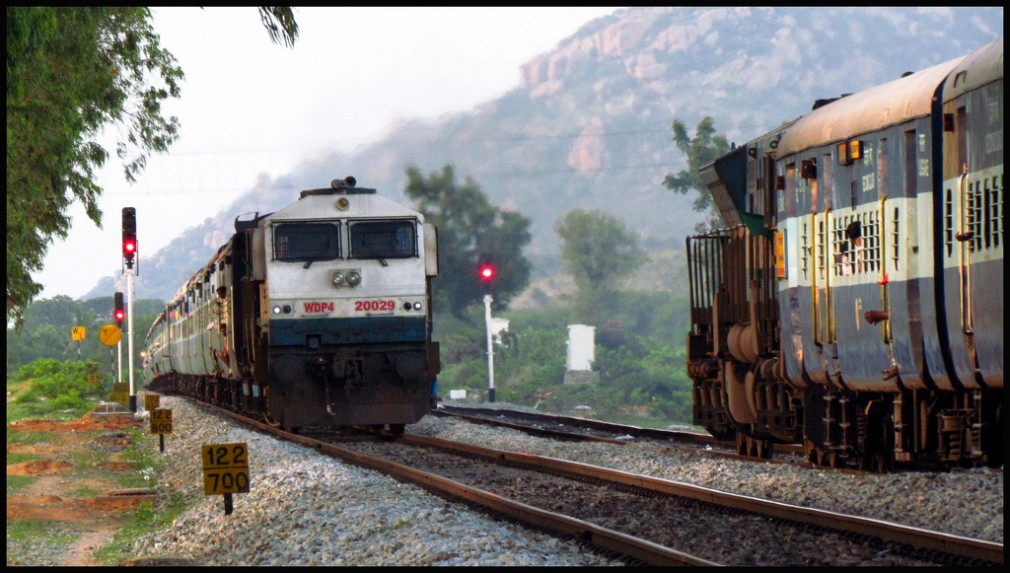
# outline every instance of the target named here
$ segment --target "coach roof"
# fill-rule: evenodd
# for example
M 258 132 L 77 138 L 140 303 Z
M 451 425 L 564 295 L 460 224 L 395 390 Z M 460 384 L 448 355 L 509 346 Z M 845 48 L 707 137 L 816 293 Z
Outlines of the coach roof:
M 787 130 L 777 149 L 779 158 L 803 151 L 807 149 L 853 138 L 930 114 L 932 98 L 938 86 L 964 57 L 960 57 L 893 81 L 852 94 L 818 108 L 801 118 Z

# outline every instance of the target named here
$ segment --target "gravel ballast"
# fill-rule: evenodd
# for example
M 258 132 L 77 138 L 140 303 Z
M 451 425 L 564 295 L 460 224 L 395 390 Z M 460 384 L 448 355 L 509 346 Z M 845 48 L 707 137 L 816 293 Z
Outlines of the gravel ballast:
M 165 437 L 166 466 L 159 487 L 193 497 L 194 506 L 174 521 L 168 529 L 145 536 L 132 545 L 136 560 L 173 558 L 208 565 L 254 566 L 281 565 L 368 566 L 592 566 L 625 564 L 597 554 L 575 542 L 532 531 L 449 502 L 412 485 L 319 454 L 303 446 L 279 441 L 210 415 L 181 398 L 163 397 L 163 408 L 172 408 L 175 433 Z M 999 542 L 1003 540 L 1003 468 L 931 473 L 917 472 L 877 475 L 804 470 L 779 464 L 748 463 L 707 457 L 703 454 L 645 442 L 623 445 L 550 441 L 519 432 L 430 415 L 406 431 L 505 450 L 518 450 L 795 504 L 833 510 Z M 246 441 L 250 452 L 251 493 L 234 495 L 234 513 L 225 516 L 222 496 L 204 496 L 200 445 Z

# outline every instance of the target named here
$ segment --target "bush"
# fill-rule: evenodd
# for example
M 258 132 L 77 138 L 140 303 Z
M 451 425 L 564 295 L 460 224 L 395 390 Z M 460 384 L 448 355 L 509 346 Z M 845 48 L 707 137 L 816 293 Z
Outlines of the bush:
M 28 384 L 28 388 L 14 399 L 18 403 L 52 401 L 55 408 L 81 408 L 86 406 L 85 397 L 97 398 L 101 392 L 101 386 L 89 384 L 88 378 L 90 373 L 97 371 L 99 365 L 93 360 L 61 362 L 53 359 L 39 359 L 21 367 L 15 377 L 16 381 Z

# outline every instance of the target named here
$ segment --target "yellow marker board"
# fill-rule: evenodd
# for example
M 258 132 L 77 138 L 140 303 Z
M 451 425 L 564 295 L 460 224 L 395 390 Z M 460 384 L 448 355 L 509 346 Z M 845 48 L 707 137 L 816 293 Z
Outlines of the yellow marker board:
M 153 411 L 160 407 L 160 395 L 147 392 L 149 393 L 145 393 L 145 408 L 149 411 Z
M 238 493 L 248 493 L 250 485 L 248 464 L 249 462 L 248 451 L 246 443 L 202 445 L 202 452 L 205 495 L 214 495 Z
M 129 385 L 126 383 L 113 383 L 113 392 L 110 393 L 109 400 L 116 402 L 124 406 L 129 406 Z
M 159 408 L 151 410 L 150 423 L 150 431 L 154 434 L 168 434 L 172 433 L 172 409 L 161 409 Z
M 105 345 L 110 347 L 116 345 L 121 339 L 122 334 L 120 329 L 114 325 L 110 324 L 104 326 L 100 329 L 99 336 L 100 341 Z
M 86 327 L 82 326 L 72 326 L 72 340 L 76 341 L 85 340 L 86 336 Z

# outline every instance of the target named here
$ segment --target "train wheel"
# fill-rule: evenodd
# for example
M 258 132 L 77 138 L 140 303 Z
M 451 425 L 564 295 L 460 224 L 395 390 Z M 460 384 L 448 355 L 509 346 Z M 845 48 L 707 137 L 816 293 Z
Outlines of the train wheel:
M 826 465 L 827 459 L 827 455 L 819 446 L 816 450 L 816 465 L 823 467 Z
M 817 449 L 813 442 L 807 439 L 804 439 L 804 452 L 805 458 L 808 463 L 815 464 L 817 463 Z
M 880 454 L 874 457 L 874 468 L 876 472 L 880 473 L 884 473 L 888 470 L 887 466 L 886 457 L 884 454 Z

